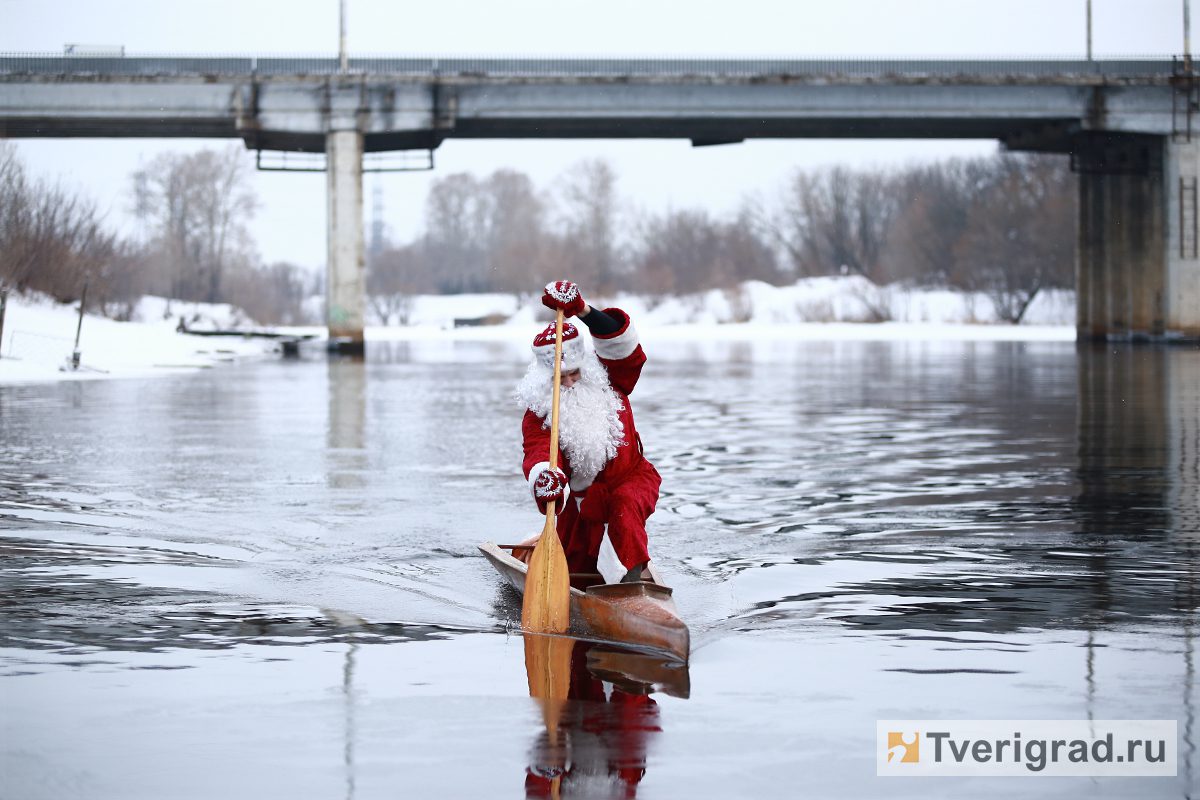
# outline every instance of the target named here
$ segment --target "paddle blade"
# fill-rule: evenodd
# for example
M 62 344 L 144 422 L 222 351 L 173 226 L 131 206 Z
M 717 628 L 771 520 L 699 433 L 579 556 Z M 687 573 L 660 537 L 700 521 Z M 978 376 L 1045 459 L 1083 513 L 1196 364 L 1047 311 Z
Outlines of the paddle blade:
M 559 745 L 558 730 L 563 708 L 569 693 L 571 661 L 575 640 L 566 637 L 526 634 L 524 638 L 525 659 L 530 696 L 538 700 L 541 706 L 551 748 Z
M 570 686 L 571 657 L 575 640 L 567 637 L 553 636 L 527 635 L 524 639 L 525 658 L 530 696 L 545 701 L 562 701 L 567 698 Z
M 522 629 L 537 633 L 564 633 L 569 626 L 570 608 L 570 576 L 565 554 L 555 528 L 554 515 L 551 511 L 530 559 L 525 584 L 522 612 Z

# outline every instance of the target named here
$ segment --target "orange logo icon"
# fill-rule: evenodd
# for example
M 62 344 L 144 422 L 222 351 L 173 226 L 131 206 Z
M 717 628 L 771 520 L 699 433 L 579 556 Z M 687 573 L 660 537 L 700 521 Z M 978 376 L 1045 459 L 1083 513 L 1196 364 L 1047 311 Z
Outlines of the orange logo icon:
M 887 763 L 919 763 L 919 732 L 895 732 L 889 731 L 887 741 Z

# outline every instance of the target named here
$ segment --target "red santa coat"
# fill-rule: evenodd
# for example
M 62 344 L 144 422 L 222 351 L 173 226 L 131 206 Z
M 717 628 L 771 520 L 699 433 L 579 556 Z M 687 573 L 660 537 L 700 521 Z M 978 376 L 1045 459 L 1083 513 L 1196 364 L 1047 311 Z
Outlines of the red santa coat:
M 606 335 L 593 335 L 596 353 L 623 405 L 618 417 L 625 433 L 615 457 L 600 471 L 591 485 L 581 492 L 574 491 L 557 517 L 557 530 L 565 551 L 571 572 L 595 572 L 597 557 L 606 528 L 616 554 L 626 569 L 649 561 L 645 520 L 654 512 L 662 479 L 653 465 L 644 457 L 629 398 L 638 380 L 646 358 L 627 314 L 618 308 L 608 308 L 603 311 L 622 325 L 616 332 Z M 527 479 L 534 468 L 549 461 L 550 433 L 546 421 L 527 408 L 522 421 L 524 450 L 523 471 Z M 608 496 L 607 520 L 582 519 L 578 508 L 589 492 L 606 492 Z M 569 460 L 560 446 L 557 463 L 570 480 L 573 474 Z

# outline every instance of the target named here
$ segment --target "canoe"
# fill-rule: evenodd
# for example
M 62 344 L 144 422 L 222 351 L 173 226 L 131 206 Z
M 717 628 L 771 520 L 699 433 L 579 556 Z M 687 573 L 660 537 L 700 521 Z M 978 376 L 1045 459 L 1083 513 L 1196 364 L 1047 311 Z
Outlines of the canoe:
M 570 596 L 572 631 L 604 641 L 664 653 L 686 664 L 690 650 L 690 632 L 679 616 L 670 587 L 666 585 L 651 562 L 644 573 L 650 578 L 639 582 L 608 584 L 597 574 L 572 574 Z M 500 574 L 519 592 L 523 593 L 528 566 L 512 553 L 533 547 L 520 545 L 500 545 L 487 541 L 478 548 Z

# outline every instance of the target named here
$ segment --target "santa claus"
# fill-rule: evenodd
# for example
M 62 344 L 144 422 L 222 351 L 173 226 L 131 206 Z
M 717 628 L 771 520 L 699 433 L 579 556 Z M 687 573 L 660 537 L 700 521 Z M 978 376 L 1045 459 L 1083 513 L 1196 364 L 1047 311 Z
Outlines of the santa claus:
M 557 529 L 572 573 L 599 572 L 608 583 L 639 581 L 648 560 L 646 521 L 656 507 L 661 477 L 644 455 L 629 400 L 646 359 L 628 315 L 618 308 L 595 309 L 586 304 L 577 286 L 567 280 L 547 285 L 542 298 L 543 305 L 584 322 L 594 340 L 595 350 L 587 347 L 576 325 L 564 323 L 559 420 L 559 469 L 550 469 L 549 447 L 555 343 L 554 323 L 533 339 L 533 360 L 515 393 L 525 411 L 522 423 L 524 447 L 523 469 L 538 507 L 545 514 L 546 504 L 553 501 L 558 512 Z

